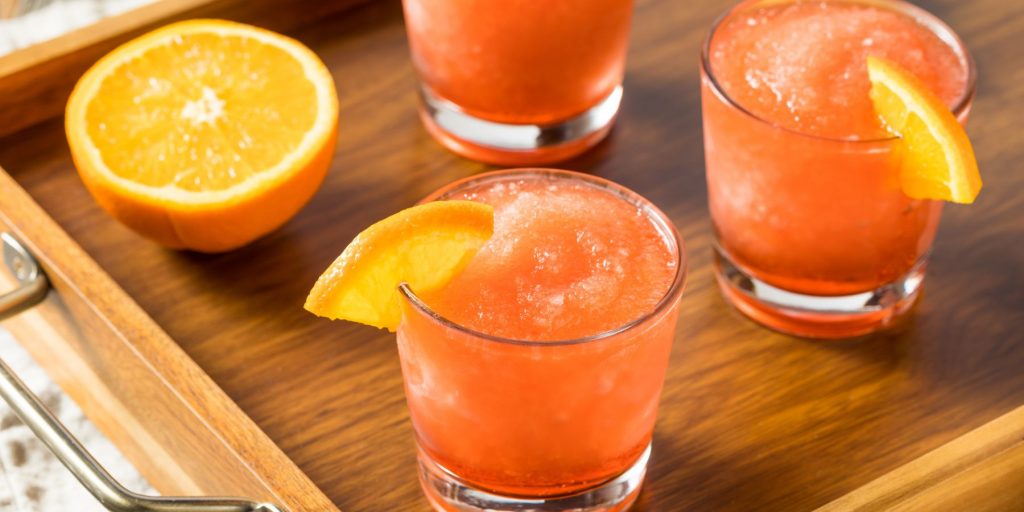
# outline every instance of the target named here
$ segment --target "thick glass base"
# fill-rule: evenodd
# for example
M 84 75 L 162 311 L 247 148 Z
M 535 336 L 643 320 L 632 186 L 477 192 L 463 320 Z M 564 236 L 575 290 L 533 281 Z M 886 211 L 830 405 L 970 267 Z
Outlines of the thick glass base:
M 618 86 L 603 100 L 587 111 L 564 121 L 544 125 L 499 123 L 478 118 L 465 113 L 456 105 L 436 95 L 426 87 L 421 87 L 420 116 L 426 128 L 436 140 L 452 151 L 467 158 L 497 165 L 520 166 L 547 164 L 567 159 L 580 154 L 598 143 L 608 134 L 618 112 L 622 96 L 622 87 Z
M 537 498 L 533 497 L 499 495 L 472 486 L 432 460 L 424 451 L 419 449 L 420 483 L 428 499 L 435 509 L 442 512 L 617 512 L 628 510 L 639 494 L 646 471 L 651 449 L 649 444 L 636 463 L 619 476 L 592 489 L 567 495 Z
M 842 296 L 819 296 L 790 292 L 771 285 L 746 273 L 733 263 L 721 249 L 715 248 L 715 267 L 717 280 L 725 298 L 742 313 L 762 325 L 781 332 L 809 338 L 834 339 L 858 336 L 884 329 L 895 324 L 911 307 L 918 296 L 925 271 L 927 256 L 923 257 L 901 278 L 871 291 Z

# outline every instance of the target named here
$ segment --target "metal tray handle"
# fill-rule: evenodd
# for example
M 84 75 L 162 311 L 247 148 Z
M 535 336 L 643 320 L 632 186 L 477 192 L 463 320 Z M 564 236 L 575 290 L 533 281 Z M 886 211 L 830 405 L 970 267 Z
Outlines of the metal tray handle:
M 0 394 L 16 414 L 74 475 L 103 506 L 114 512 L 283 512 L 277 505 L 238 498 L 214 497 L 153 497 L 132 492 L 116 481 L 10 369 L 4 362 L 0 359 Z M 12 235 L 0 232 L 0 243 L 3 247 L 3 258 L 8 268 L 20 284 L 16 290 L 0 295 L 0 321 L 33 307 L 44 299 L 49 289 L 49 283 L 34 257 Z

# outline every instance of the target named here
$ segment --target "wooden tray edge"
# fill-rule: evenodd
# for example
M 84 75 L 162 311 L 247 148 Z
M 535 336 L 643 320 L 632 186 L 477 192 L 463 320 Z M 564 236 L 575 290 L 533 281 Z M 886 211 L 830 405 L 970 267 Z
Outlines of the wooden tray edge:
M 894 470 L 842 497 L 820 508 L 817 512 L 864 512 L 882 510 L 971 510 L 980 512 L 1024 509 L 1024 441 L 1024 405 L 1013 410 Z
M 295 511 L 338 510 L 312 482 L 179 347 L 145 312 L 51 219 L 7 173 L 0 168 L 0 228 L 12 233 L 35 254 L 55 289 L 45 303 L 4 323 L 36 360 L 76 402 L 157 490 L 166 495 L 236 495 L 274 502 Z
M 356 6 L 370 0 L 318 0 L 314 2 L 298 0 L 158 0 L 153 3 L 99 21 L 93 24 L 0 57 L 0 137 L 4 136 L 62 114 L 71 91 L 78 79 L 95 61 L 115 47 L 131 38 L 164 24 L 183 19 L 201 17 L 221 18 L 257 24 L 273 30 L 285 31 L 331 14 Z M 279 10 L 280 16 L 266 16 L 265 12 L 271 9 Z

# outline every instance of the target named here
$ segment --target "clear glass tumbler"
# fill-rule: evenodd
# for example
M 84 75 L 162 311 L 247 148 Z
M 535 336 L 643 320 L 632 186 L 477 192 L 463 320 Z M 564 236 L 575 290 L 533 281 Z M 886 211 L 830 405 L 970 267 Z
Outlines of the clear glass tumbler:
M 750 13 L 766 5 L 776 8 L 796 1 L 746 1 L 724 15 L 713 26 L 704 44 L 701 61 L 703 118 L 709 205 L 717 242 L 715 249 L 717 278 L 724 296 L 745 315 L 776 330 L 808 337 L 839 338 L 865 334 L 891 324 L 911 307 L 918 294 L 942 209 L 941 201 L 911 199 L 903 193 L 899 184 L 902 144 L 899 138 L 834 138 L 801 132 L 755 114 L 724 91 L 710 61 L 712 43 L 722 25 L 736 19 L 752 24 L 774 22 L 774 18 Z M 882 0 L 828 0 L 820 4 L 847 3 L 892 10 L 912 18 L 952 48 L 966 72 L 966 85 L 953 110 L 961 123 L 966 121 L 974 95 L 975 70 L 966 49 L 950 28 L 934 16 L 906 2 Z
M 536 0 L 403 0 L 406 24 L 413 61 L 421 79 L 421 118 L 430 133 L 444 146 L 467 158 L 503 165 L 532 165 L 562 160 L 582 152 L 599 142 L 609 131 L 619 108 L 633 0 L 560 0 L 554 3 Z
M 439 510 L 476 511 L 614 511 L 627 509 L 638 495 L 645 473 L 660 395 L 672 345 L 685 275 L 685 254 L 682 243 L 670 220 L 645 199 L 611 182 L 576 173 L 545 170 L 515 170 L 480 175 L 448 186 L 425 200 L 470 198 L 477 187 L 542 179 L 554 186 L 565 182 L 580 183 L 610 192 L 648 218 L 670 251 L 671 260 L 663 263 L 675 269 L 672 281 L 654 307 L 628 324 L 588 337 L 558 341 L 531 341 L 503 338 L 475 330 L 443 317 L 406 286 L 400 287 L 406 309 L 397 336 L 407 400 L 418 446 L 421 484 L 430 502 Z

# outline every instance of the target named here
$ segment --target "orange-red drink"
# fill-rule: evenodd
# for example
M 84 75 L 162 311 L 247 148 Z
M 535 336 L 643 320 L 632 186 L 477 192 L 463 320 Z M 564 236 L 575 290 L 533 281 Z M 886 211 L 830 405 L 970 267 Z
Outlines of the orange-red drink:
M 968 53 L 952 30 L 933 16 L 905 2 L 878 0 L 752 1 L 742 3 L 720 19 L 709 34 L 702 56 L 703 115 L 710 208 L 716 233 L 719 284 L 728 299 L 744 313 L 775 329 L 812 337 L 843 337 L 867 333 L 888 324 L 909 308 L 916 297 L 941 213 L 942 202 L 911 199 L 902 191 L 899 178 L 902 145 L 888 133 L 873 108 L 865 60 L 870 55 L 889 59 L 918 77 L 951 108 L 962 124 L 966 119 L 974 92 L 974 72 Z
M 641 196 L 604 180 L 576 173 L 533 169 L 489 173 L 452 184 L 427 199 L 466 199 L 494 205 L 494 235 L 455 278 L 439 291 L 419 296 L 404 286 L 405 310 L 397 333 L 407 399 L 420 451 L 421 479 L 428 497 L 438 510 L 520 510 L 555 511 L 624 510 L 635 498 L 643 478 L 661 390 L 674 333 L 685 273 L 684 248 L 669 219 Z
M 429 131 L 446 147 L 469 158 L 506 165 L 527 165 L 561 160 L 581 152 L 600 141 L 609 131 L 619 104 L 633 0 L 560 0 L 556 3 L 532 0 L 404 0 L 405 19 L 414 64 L 421 78 L 421 116 Z

